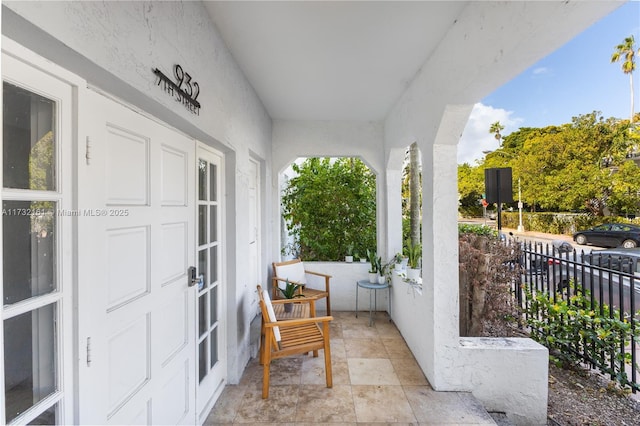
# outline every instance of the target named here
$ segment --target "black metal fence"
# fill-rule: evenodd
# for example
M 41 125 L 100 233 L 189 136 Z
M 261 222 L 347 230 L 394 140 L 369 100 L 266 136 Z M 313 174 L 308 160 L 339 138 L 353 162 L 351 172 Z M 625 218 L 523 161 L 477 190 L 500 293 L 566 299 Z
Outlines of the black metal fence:
M 623 250 L 578 252 L 568 243 L 555 241 L 551 244 L 521 242 L 513 239 L 506 242 L 514 247 L 513 264 L 521 269 L 521 281 L 514 285 L 514 296 L 524 313 L 524 319 L 532 334 L 545 337 L 557 330 L 564 332 L 572 326 L 574 330 L 582 317 L 586 320 L 583 327 L 573 339 L 566 336 L 552 336 L 554 343 L 563 342 L 561 352 L 566 351 L 585 364 L 611 376 L 615 380 L 635 391 L 639 390 L 637 356 L 640 349 L 637 345 L 640 341 L 640 256 L 627 253 Z M 611 339 L 611 324 L 624 334 L 623 338 Z M 569 327 L 559 328 L 549 321 L 575 321 Z M 560 312 L 561 307 L 567 309 L 570 303 L 579 303 L 578 309 Z M 535 302 L 538 296 L 547 301 L 546 305 Z M 549 313 L 549 309 L 559 311 Z

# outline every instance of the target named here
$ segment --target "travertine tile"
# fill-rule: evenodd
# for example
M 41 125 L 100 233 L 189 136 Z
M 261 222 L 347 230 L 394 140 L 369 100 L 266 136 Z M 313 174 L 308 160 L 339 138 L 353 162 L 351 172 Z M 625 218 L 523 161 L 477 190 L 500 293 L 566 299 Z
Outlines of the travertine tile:
M 392 337 L 382 336 L 381 339 L 390 358 L 409 358 L 413 359 L 414 357 L 405 341 L 402 337 Z
M 297 424 L 303 422 L 318 423 L 351 423 L 356 421 L 354 405 L 350 385 L 335 385 L 331 389 L 318 385 L 308 385 L 302 387 L 299 395 L 298 406 L 295 419 Z
M 375 359 L 353 358 L 347 358 L 349 370 L 350 380 L 352 385 L 400 385 L 400 382 L 389 359 Z
M 261 386 L 248 389 L 243 396 L 242 402 L 239 407 L 234 423 L 252 423 L 263 422 L 284 423 L 291 422 L 295 418 L 296 408 L 298 400 L 299 386 L 289 385 L 270 385 L 269 399 L 262 399 L 261 394 Z
M 304 360 L 302 368 L 302 384 L 305 385 L 309 384 L 326 385 L 325 367 L 324 358 L 320 357 L 316 358 L 311 358 L 313 357 Z M 347 362 L 345 358 L 332 358 L 332 376 L 334 385 L 341 384 L 350 384 L 349 372 Z
M 270 395 L 265 401 L 261 397 L 263 368 L 256 357 L 249 362 L 238 385 L 227 385 L 204 423 L 208 426 L 238 424 L 309 426 L 327 425 L 334 426 L 359 426 L 389 424 L 408 425 L 496 424 L 472 394 L 433 391 L 404 340 L 384 313 L 378 312 L 375 324 L 369 328 L 368 312 L 361 312 L 357 319 L 354 312 L 334 312 L 331 341 L 333 388 L 326 388 L 323 351 L 315 359 L 309 354 L 273 360 L 271 366 Z
M 377 330 L 373 327 L 368 327 L 368 318 L 367 321 L 363 323 L 357 324 L 343 324 L 343 337 L 345 340 L 355 338 L 375 338 L 379 337 Z
M 493 420 L 481 406 L 475 405 L 462 393 L 456 392 L 437 392 L 433 390 L 428 386 L 404 386 L 405 392 L 418 421 L 423 424 L 438 425 L 463 424 L 496 424 Z
M 374 338 L 366 338 L 368 339 L 356 338 L 344 340 L 347 358 L 389 358 L 388 354 L 380 338 L 376 337 Z
M 401 386 L 376 386 L 368 385 L 366 386 L 352 386 L 353 399 L 358 423 L 364 422 L 379 423 L 412 423 L 416 422 L 416 418 Z
M 411 385 L 424 386 L 429 384 L 420 367 L 413 357 L 411 358 L 394 358 L 390 359 L 396 374 L 402 385 Z

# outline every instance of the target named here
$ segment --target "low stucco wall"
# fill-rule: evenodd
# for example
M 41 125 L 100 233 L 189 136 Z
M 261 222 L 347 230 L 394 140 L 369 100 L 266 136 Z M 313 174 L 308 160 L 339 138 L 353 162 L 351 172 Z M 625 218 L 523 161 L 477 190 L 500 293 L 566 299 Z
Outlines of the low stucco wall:
M 356 289 L 358 280 L 368 279 L 369 262 L 365 263 L 355 262 L 351 263 L 341 262 L 305 262 L 305 269 L 331 275 L 331 302 L 332 310 L 337 311 L 355 311 L 356 305 Z M 388 290 L 377 291 L 377 310 L 384 311 L 388 311 Z M 359 311 L 369 311 L 369 291 L 365 289 L 360 289 L 358 294 L 359 300 Z M 311 276 L 307 276 L 309 286 L 315 288 L 324 288 L 324 279 Z M 318 301 L 316 306 L 318 310 L 326 310 L 325 298 Z
M 462 374 L 473 395 L 480 400 L 488 411 L 497 412 L 504 412 L 511 421 L 518 425 L 547 425 L 548 369 L 548 349 L 529 338 L 472 338 L 466 337 L 460 339 L 460 349 Z

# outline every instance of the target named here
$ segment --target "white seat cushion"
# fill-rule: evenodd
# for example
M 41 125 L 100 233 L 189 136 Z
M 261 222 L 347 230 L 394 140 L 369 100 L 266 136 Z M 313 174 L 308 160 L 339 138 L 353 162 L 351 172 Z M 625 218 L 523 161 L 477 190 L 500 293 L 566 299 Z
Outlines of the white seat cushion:
M 264 302 L 266 307 L 270 322 L 275 322 L 277 321 L 273 307 L 272 303 L 267 290 L 263 290 L 263 296 Z M 274 336 L 276 341 L 279 342 L 281 341 L 281 337 L 279 327 L 275 326 L 277 327 L 273 327 Z
M 305 285 L 306 283 L 306 278 L 304 268 L 304 264 L 301 262 L 297 262 L 290 264 L 286 265 L 276 266 L 276 273 L 277 277 L 294 282 Z M 285 282 L 279 281 L 278 286 L 285 289 L 286 284 Z

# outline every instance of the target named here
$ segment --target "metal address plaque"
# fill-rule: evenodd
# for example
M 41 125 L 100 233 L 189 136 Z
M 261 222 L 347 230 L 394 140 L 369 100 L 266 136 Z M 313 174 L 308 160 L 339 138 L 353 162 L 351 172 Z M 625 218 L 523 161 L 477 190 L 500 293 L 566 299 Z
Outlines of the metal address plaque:
M 175 100 L 183 105 L 192 113 L 199 115 L 201 104 L 196 100 L 200 93 L 200 88 L 198 83 L 193 80 L 189 73 L 185 72 L 179 64 L 175 64 L 174 69 L 175 83 L 157 68 L 153 70 L 154 74 L 158 77 L 157 85 L 162 87 L 163 91 L 176 99 Z

